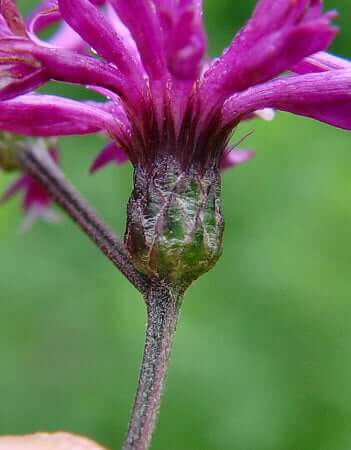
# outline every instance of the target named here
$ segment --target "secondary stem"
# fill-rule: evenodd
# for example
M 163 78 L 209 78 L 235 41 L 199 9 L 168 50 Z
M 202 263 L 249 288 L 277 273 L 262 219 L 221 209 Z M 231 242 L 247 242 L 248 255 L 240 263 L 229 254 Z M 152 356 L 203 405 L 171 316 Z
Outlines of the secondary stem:
M 135 401 L 127 435 L 124 443 L 123 450 L 146 450 L 149 448 L 158 413 L 163 388 L 167 371 L 172 342 L 176 327 L 180 305 L 180 297 L 172 291 L 173 290 L 161 282 L 156 282 L 151 284 L 149 292 L 147 296 L 147 309 L 148 319 L 144 352 L 137 391 Z
M 106 224 L 104 224 L 94 211 L 81 196 L 74 187 L 65 177 L 61 170 L 50 157 L 47 152 L 39 149 L 31 148 L 20 152 L 18 158 L 24 170 L 41 183 L 63 209 L 80 227 L 98 247 L 141 293 L 145 295 L 148 288 L 148 282 L 146 278 L 136 270 L 131 261 L 123 243 Z

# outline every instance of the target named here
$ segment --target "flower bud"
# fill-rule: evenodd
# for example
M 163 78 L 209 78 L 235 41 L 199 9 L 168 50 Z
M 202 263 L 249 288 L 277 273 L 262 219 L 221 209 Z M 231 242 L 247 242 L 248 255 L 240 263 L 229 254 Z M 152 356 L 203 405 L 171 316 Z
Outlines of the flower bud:
M 174 160 L 166 159 L 148 169 L 141 167 L 135 167 L 134 190 L 131 196 L 128 207 L 128 220 L 125 238 L 126 245 L 137 269 L 147 276 L 164 280 L 180 290 L 184 290 L 195 280 L 214 266 L 221 255 L 224 224 L 221 208 L 219 170 L 215 168 L 200 171 L 193 167 L 183 170 Z

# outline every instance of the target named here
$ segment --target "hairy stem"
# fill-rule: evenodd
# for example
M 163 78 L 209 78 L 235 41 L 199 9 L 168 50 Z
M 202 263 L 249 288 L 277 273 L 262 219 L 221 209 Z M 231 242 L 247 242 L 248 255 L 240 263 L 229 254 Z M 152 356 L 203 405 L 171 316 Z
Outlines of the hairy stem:
M 168 365 L 172 342 L 176 327 L 181 299 L 171 288 L 161 282 L 157 281 L 152 283 L 147 296 L 147 311 L 148 319 L 144 352 L 137 391 L 133 410 L 128 431 L 123 448 L 123 450 L 145 450 L 149 449 L 150 444 L 157 417 Z
M 106 224 L 104 224 L 94 211 L 80 195 L 71 183 L 67 180 L 62 172 L 55 162 L 50 157 L 47 152 L 40 149 L 29 148 L 24 151 L 20 152 L 18 156 L 19 161 L 25 171 L 34 178 L 39 181 L 52 196 L 56 202 L 88 236 L 107 257 L 126 277 L 144 296 L 148 288 L 148 280 L 136 270 L 128 255 L 123 243 Z

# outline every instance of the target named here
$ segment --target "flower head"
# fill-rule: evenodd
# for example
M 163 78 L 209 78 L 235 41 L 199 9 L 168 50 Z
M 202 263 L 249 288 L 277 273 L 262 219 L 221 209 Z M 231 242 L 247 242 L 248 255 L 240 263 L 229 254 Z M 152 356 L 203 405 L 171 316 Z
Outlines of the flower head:
M 202 2 L 198 0 L 116 0 L 102 1 L 76 0 L 45 0 L 25 22 L 21 17 L 13 0 L 0 0 L 0 58 L 2 74 L 0 99 L 18 98 L 3 103 L 0 127 L 14 131 L 12 108 L 25 112 L 33 111 L 26 120 L 21 116 L 17 132 L 35 135 L 55 135 L 103 132 L 127 155 L 134 165 L 152 165 L 155 160 L 171 154 L 185 166 L 197 163 L 203 166 L 220 163 L 232 129 L 256 111 L 272 107 L 311 117 L 347 129 L 351 127 L 349 109 L 350 67 L 347 63 L 336 73 L 335 66 L 329 65 L 328 74 L 312 69 L 308 75 L 301 67 L 311 66 L 311 56 L 326 49 L 335 37 L 337 30 L 331 23 L 336 12 L 323 12 L 322 0 L 260 0 L 251 18 L 221 57 L 209 64 L 205 58 L 207 42 L 202 19 Z M 105 103 L 93 104 L 43 96 L 21 96 L 51 79 L 94 86 L 109 99 Z M 37 34 L 42 28 L 57 20 L 62 20 L 63 35 L 69 33 L 69 37 L 55 36 L 46 43 Z M 287 71 L 296 71 L 300 75 L 280 76 Z M 100 58 L 86 52 L 87 48 L 92 49 Z M 340 102 L 346 102 L 345 108 L 340 109 Z
M 18 193 L 22 193 L 22 208 L 25 214 L 25 219 L 21 228 L 26 229 L 32 225 L 37 219 L 41 218 L 50 222 L 55 222 L 57 218 L 56 214 L 51 210 L 52 198 L 51 196 L 41 184 L 30 176 L 31 175 L 22 174 L 10 185 L 2 196 L 0 196 L 0 203 L 6 202 Z M 54 142 L 39 139 L 33 142 L 27 144 L 39 146 L 48 151 L 52 159 L 56 163 L 58 163 L 58 151 Z M 12 145 L 25 145 L 25 142 L 16 136 L 15 138 L 15 142 L 12 141 Z M 1 146 L 1 142 L 6 142 L 10 141 L 10 137 L 6 136 L 6 140 L 3 138 L 0 142 L 0 157 L 2 153 Z
M 231 134 L 241 121 L 249 119 L 256 114 L 266 117 L 271 108 L 309 117 L 345 129 L 351 130 L 351 63 L 328 56 L 324 52 L 336 36 L 337 28 L 331 24 L 337 13 L 323 11 L 323 0 L 259 0 L 251 18 L 220 57 L 210 62 L 206 58 L 207 39 L 203 23 L 202 0 L 115 0 L 101 1 L 79 0 L 45 0 L 26 22 L 22 19 L 13 0 L 0 0 L 0 68 L 2 75 L 0 82 L 0 129 L 33 136 L 58 136 L 72 134 L 104 133 L 110 142 L 92 166 L 93 171 L 109 162 L 120 162 L 128 157 L 136 169 L 135 189 L 132 197 L 126 239 L 131 253 L 138 251 L 137 264 L 141 271 L 155 275 L 154 259 L 163 260 L 168 271 L 177 277 L 179 267 L 173 263 L 184 253 L 184 241 L 189 244 L 186 254 L 186 270 L 190 270 L 196 258 L 202 259 L 201 270 L 206 270 L 215 262 L 214 254 L 219 254 L 223 222 L 219 212 L 219 168 L 237 164 L 239 154 L 227 150 Z M 106 98 L 105 102 L 76 101 L 59 97 L 29 93 L 49 80 L 80 84 L 96 90 Z M 44 43 L 37 35 L 39 28 L 60 19 L 75 37 L 80 46 L 58 45 L 54 38 Z M 193 242 L 196 235 L 198 254 L 194 256 Z M 241 160 L 248 159 L 251 154 L 241 154 Z

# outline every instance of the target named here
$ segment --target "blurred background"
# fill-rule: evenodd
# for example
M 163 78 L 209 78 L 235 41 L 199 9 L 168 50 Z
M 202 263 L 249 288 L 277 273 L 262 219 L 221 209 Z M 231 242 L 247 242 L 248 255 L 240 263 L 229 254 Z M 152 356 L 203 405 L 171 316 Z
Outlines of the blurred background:
M 350 134 L 322 124 L 279 113 L 272 123 L 252 122 L 237 130 L 234 141 L 255 130 L 244 146 L 258 150 L 257 156 L 251 163 L 224 174 L 223 189 L 226 223 L 224 255 L 214 270 L 193 285 L 187 294 L 178 330 L 166 393 L 152 450 L 349 450 L 351 446 L 351 148 Z M 145 309 L 139 295 L 64 215 L 60 225 L 36 224 L 26 235 L 19 232 L 21 218 L 18 199 L 0 208 L 0 434 L 18 434 L 61 429 L 86 435 L 113 449 L 120 449 L 134 395 L 144 338 Z M 67 174 L 109 223 L 122 235 L 124 230 L 126 204 L 131 188 L 131 167 L 110 167 L 94 176 L 88 176 L 88 166 L 103 143 L 102 137 L 66 138 L 61 143 L 63 165 Z M 218 54 L 248 17 L 254 0 L 208 0 L 204 2 L 211 55 Z M 340 55 L 351 56 L 351 8 L 349 0 L 329 0 L 326 7 L 339 9 L 341 33 L 332 49 Z M 0 189 L 4 189 L 11 178 L 0 173 Z M 35 2 L 22 0 L 23 11 L 28 11 Z M 73 96 L 77 90 L 60 87 L 60 92 Z

